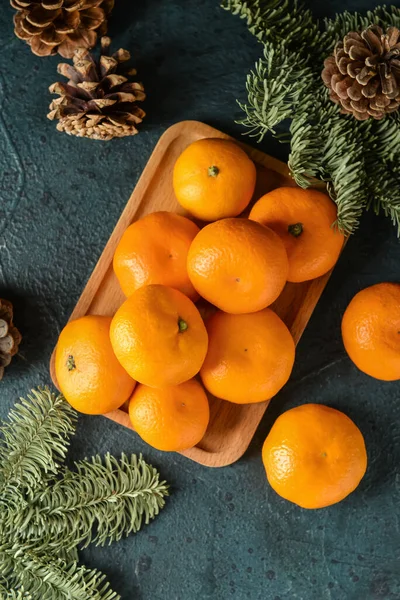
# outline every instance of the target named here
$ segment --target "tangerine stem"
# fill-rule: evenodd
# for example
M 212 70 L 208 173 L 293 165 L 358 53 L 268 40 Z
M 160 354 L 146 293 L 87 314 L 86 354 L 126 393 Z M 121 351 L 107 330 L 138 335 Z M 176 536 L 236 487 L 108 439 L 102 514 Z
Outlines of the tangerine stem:
M 76 369 L 76 366 L 74 358 L 72 355 L 69 355 L 67 360 L 66 364 L 68 371 L 72 371 L 72 370 Z
M 179 316 L 178 322 L 179 332 L 181 333 L 187 330 L 188 328 L 188 323 L 181 318 Z
M 288 226 L 288 232 L 295 237 L 299 237 L 302 234 L 303 230 L 303 224 L 299 222 L 300 223 L 293 224 Z
M 219 169 L 218 167 L 214 165 L 215 166 L 210 166 L 208 169 L 208 175 L 211 177 L 216 177 L 219 173 Z

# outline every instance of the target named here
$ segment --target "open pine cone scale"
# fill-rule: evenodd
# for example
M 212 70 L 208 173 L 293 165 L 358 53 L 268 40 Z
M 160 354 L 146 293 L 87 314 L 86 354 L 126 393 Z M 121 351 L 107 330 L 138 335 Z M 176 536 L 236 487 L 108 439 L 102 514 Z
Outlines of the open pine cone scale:
M 381 27 L 374 25 L 361 32 L 350 32 L 340 41 L 336 44 L 333 55 L 325 60 L 322 76 L 324 82 L 330 90 L 330 96 L 333 101 L 341 105 L 343 113 L 352 114 L 359 120 L 364 120 L 370 118 L 381 119 L 387 114 L 398 110 L 400 106 L 400 30 L 395 27 L 390 27 L 384 32 Z
M 105 34 L 107 27 L 107 17 L 111 13 L 115 0 L 35 0 L 28 2 L 24 0 L 10 0 L 12 6 L 18 11 L 14 17 L 15 32 L 17 36 L 30 44 L 33 52 L 38 55 L 43 56 L 59 53 L 66 58 L 71 58 L 78 47 L 91 48 L 96 44 L 97 36 Z
M 83 48 L 76 51 L 73 60 L 73 66 L 65 63 L 58 65 L 58 72 L 69 79 L 67 83 L 57 82 L 50 86 L 50 92 L 61 96 L 51 103 L 48 119 L 59 121 L 57 128 L 68 133 L 82 137 L 89 137 L 95 139 L 107 140 L 113 137 L 122 137 L 137 133 L 136 125 L 142 121 L 145 113 L 136 103 L 145 100 L 143 84 L 128 79 L 137 73 L 135 69 L 128 69 L 122 73 L 120 69 L 121 65 L 130 59 L 130 53 L 121 49 L 111 56 L 108 53 L 111 39 L 103 36 L 101 54 L 97 63 L 88 50 Z

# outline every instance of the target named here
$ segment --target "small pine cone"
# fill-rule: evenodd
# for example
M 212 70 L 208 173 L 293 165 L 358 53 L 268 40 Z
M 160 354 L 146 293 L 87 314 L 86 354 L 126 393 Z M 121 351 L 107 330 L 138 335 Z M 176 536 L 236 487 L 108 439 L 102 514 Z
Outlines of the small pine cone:
M 381 119 L 387 114 L 398 110 L 400 106 L 400 30 L 395 27 L 390 27 L 384 32 L 381 27 L 374 25 L 359 33 L 350 32 L 340 41 L 336 44 L 333 55 L 325 59 L 322 79 L 330 91 L 330 98 L 342 107 L 341 113 L 352 114 L 357 120 L 365 120 L 369 118 Z
M 33 53 L 40 56 L 46 56 L 58 53 L 65 58 L 71 58 L 77 48 L 92 48 L 96 44 L 98 35 L 104 35 L 107 30 L 107 18 L 114 7 L 114 0 L 10 0 L 11 6 L 18 11 L 14 17 L 15 35 L 26 41 L 31 47 Z
M 4 370 L 10 363 L 12 358 L 18 351 L 18 347 L 22 339 L 20 333 L 13 323 L 13 305 L 8 301 L 0 298 L 0 381 L 4 374 Z
M 73 59 L 73 66 L 63 63 L 58 65 L 58 72 L 70 79 L 67 83 L 56 83 L 49 87 L 50 92 L 61 96 L 50 103 L 50 112 L 47 116 L 51 120 L 58 120 L 57 129 L 68 134 L 100 140 L 109 140 L 115 137 L 124 137 L 138 133 L 136 126 L 143 120 L 145 113 L 136 103 L 145 100 L 143 84 L 131 80 L 136 73 L 134 69 L 124 69 L 120 66 L 130 59 L 130 53 L 122 48 L 111 56 L 108 51 L 111 43 L 110 37 L 103 37 L 101 41 L 101 53 L 98 61 L 85 49 L 80 49 L 75 52 Z

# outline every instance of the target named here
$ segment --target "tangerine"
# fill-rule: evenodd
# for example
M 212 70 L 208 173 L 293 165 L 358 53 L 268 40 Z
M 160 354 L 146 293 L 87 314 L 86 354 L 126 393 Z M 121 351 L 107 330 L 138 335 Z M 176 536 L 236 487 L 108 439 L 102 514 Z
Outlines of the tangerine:
M 260 402 L 272 398 L 285 385 L 292 371 L 295 355 L 295 346 L 292 336 L 283 322 L 270 308 L 255 313 L 234 315 L 219 311 L 209 318 L 206 324 L 209 337 L 209 345 L 208 352 L 200 373 L 204 385 L 209 392 L 218 397 L 239 404 Z
M 183 451 L 197 445 L 205 434 L 209 421 L 209 406 L 206 394 L 200 383 L 193 379 L 176 386 L 170 386 L 159 389 L 153 388 L 143 385 L 138 385 L 129 403 L 129 413 L 132 426 L 144 441 L 158 450 L 167 451 Z
M 342 336 L 345 348 L 350 358 L 361 371 L 375 378 L 387 381 L 400 380 L 400 284 L 392 283 L 379 283 L 371 286 L 357 293 L 351 301 L 344 314 L 342 321 Z
M 344 235 L 333 226 L 337 218 L 337 208 L 333 201 L 325 194 L 317 190 L 292 187 L 282 187 L 274 190 L 265 195 L 255 203 L 250 213 L 249 218 L 269 227 L 277 233 L 285 244 L 289 262 L 288 282 L 302 282 L 319 277 L 331 270 L 337 261 L 344 243 Z
M 367 455 L 363 436 L 352 420 L 340 411 L 323 405 L 313 404 L 306 404 L 289 410 L 282 414 L 274 423 L 265 441 L 262 452 L 262 457 L 268 480 L 271 486 L 279 495 L 303 508 L 314 509 L 329 506 L 342 500 L 357 488 L 367 469 Z
M 138 288 L 119 308 L 112 321 L 110 332 L 112 346 L 119 361 L 129 374 L 139 382 L 152 387 L 160 387 L 179 384 L 190 379 L 199 372 L 207 352 L 208 340 L 206 328 L 198 310 L 192 301 L 176 289 L 156 284 Z
M 284 244 L 276 233 L 254 221 L 242 218 L 228 218 L 209 224 L 201 230 L 192 242 L 188 255 L 188 273 L 193 286 L 202 297 L 222 310 L 233 314 L 256 312 L 273 303 L 281 293 L 286 283 L 288 270 L 288 261 Z
M 198 297 L 189 279 L 186 266 L 188 250 L 199 229 L 192 221 L 175 213 L 164 211 L 159 211 L 147 215 L 129 226 L 124 233 L 114 254 L 113 267 L 123 292 L 127 297 L 140 287 L 151 284 L 160 284 L 176 288 L 195 301 Z
M 88 414 L 104 414 L 119 408 L 131 395 L 136 383 L 123 368 L 114 355 L 109 336 L 112 317 L 88 315 L 69 322 L 62 331 L 58 340 L 55 356 L 55 372 L 59 388 L 66 399 L 77 411 Z
M 180 204 L 190 213 L 199 219 L 206 221 L 213 221 L 223 218 L 237 216 L 246 208 L 250 201 L 254 192 L 256 181 L 256 169 L 254 164 L 244 151 L 235 143 L 229 140 L 212 138 L 199 140 L 189 145 L 180 156 L 175 165 L 173 175 L 173 183 L 175 194 Z

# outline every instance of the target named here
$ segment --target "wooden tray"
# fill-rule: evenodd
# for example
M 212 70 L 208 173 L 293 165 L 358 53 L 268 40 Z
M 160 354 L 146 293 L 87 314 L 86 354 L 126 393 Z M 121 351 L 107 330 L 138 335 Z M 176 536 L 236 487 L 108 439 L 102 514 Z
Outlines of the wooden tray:
M 160 210 L 174 211 L 185 214 L 175 198 L 172 185 L 172 172 L 175 161 L 186 146 L 198 139 L 212 137 L 232 139 L 216 129 L 196 121 L 185 121 L 172 126 L 162 135 L 113 232 L 73 312 L 70 319 L 75 319 L 86 314 L 98 314 L 113 315 L 125 299 L 113 272 L 112 261 L 114 252 L 123 233 L 128 226 L 148 213 Z M 200 444 L 182 454 L 197 462 L 210 467 L 220 467 L 228 465 L 239 459 L 247 448 L 270 401 L 257 404 L 237 405 L 210 396 L 211 419 L 208 431 Z M 329 273 L 317 280 L 300 284 L 288 284 L 273 307 L 289 328 L 297 345 L 331 273 Z M 238 142 L 256 164 L 258 176 L 254 201 L 264 193 L 282 185 L 295 186 L 285 164 L 257 150 Z M 105 416 L 132 429 L 125 406 Z M 56 387 L 53 351 L 50 366 L 51 376 Z

